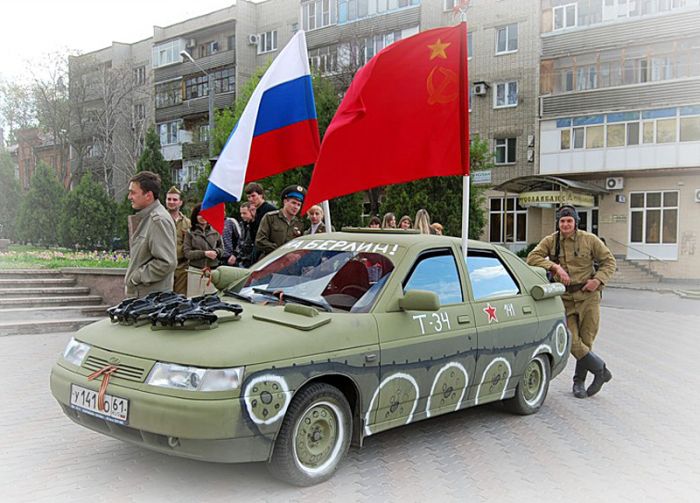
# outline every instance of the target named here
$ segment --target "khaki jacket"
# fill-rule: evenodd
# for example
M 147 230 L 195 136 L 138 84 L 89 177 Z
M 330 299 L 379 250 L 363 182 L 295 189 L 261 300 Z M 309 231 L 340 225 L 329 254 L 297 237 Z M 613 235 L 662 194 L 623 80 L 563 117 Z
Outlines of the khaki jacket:
M 183 214 L 181 212 L 179 217 L 175 222 L 177 241 L 177 270 L 187 270 L 188 262 L 184 254 L 183 247 L 184 239 L 191 227 L 191 220 Z
M 255 243 L 258 253 L 258 259 L 270 253 L 283 244 L 303 234 L 304 224 L 302 220 L 295 215 L 289 223 L 284 216 L 281 210 L 276 210 L 265 214 L 260 223 L 256 237 Z
M 219 259 L 223 254 L 222 236 L 213 228 L 208 224 L 204 230 L 198 224 L 195 229 L 191 230 L 186 234 L 183 245 L 183 249 L 184 255 L 188 261 L 190 266 L 201 269 L 205 267 L 216 268 L 219 264 Z M 213 250 L 217 252 L 217 259 L 212 259 L 205 257 L 205 251 Z
M 616 260 L 608 248 L 596 235 L 580 230 L 576 230 L 573 235 L 568 238 L 561 236 L 558 263 L 566 270 L 570 277 L 572 285 L 578 285 L 585 284 L 588 279 L 595 278 L 601 282 L 601 287 L 609 281 L 616 269 Z M 543 238 L 527 257 L 527 263 L 532 266 L 542 267 L 548 270 L 554 265 L 555 261 L 550 259 L 555 258 L 557 233 L 556 232 Z M 574 292 L 572 298 L 577 299 L 588 292 Z M 597 262 L 598 266 L 597 272 L 594 266 Z M 566 298 L 572 294 L 565 294 Z M 559 281 L 558 276 L 554 278 Z
M 158 200 L 129 218 L 129 229 L 130 259 L 125 278 L 125 290 L 127 297 L 142 297 L 151 292 L 172 290 L 174 274 L 177 263 L 175 223 L 170 215 Z

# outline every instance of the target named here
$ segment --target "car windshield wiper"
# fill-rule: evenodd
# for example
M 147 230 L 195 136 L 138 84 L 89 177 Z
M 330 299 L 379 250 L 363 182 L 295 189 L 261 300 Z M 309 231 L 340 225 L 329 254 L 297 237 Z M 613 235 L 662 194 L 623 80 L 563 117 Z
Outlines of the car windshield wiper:
M 225 295 L 223 296 L 228 296 L 247 301 L 252 303 L 253 302 L 251 297 L 232 290 L 224 290 L 221 292 Z
M 332 312 L 332 307 L 325 301 L 319 301 L 298 296 L 285 293 L 281 290 L 270 290 L 261 288 L 253 287 L 254 292 L 271 296 L 279 300 L 288 301 L 320 308 L 328 312 Z

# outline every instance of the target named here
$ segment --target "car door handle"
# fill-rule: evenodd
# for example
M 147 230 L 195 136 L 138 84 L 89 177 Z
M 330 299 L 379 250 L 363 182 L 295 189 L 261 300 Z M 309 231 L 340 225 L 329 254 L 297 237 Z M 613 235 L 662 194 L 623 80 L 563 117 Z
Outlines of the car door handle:
M 371 354 L 366 354 L 365 357 L 365 361 L 369 363 L 373 362 L 377 360 L 377 355 L 373 353 Z
M 458 316 L 458 323 L 463 324 L 467 324 L 471 323 L 471 319 L 470 316 L 464 315 L 460 315 L 462 316 Z
M 532 314 L 533 311 L 531 306 L 527 306 L 527 305 L 522 307 L 522 310 L 524 314 Z

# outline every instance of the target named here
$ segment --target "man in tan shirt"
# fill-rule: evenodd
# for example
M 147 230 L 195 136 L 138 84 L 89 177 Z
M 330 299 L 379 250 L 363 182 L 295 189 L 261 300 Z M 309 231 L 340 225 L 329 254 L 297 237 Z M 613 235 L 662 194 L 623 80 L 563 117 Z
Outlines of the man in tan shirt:
M 567 323 L 572 338 L 571 353 L 577 360 L 573 383 L 573 395 L 580 399 L 596 394 L 604 384 L 612 379 L 612 375 L 607 368 L 603 359 L 591 351 L 599 328 L 601 290 L 616 270 L 616 261 L 609 249 L 596 235 L 577 229 L 579 216 L 574 206 L 564 205 L 557 212 L 558 231 L 543 238 L 537 246 L 527 257 L 527 264 L 544 268 L 552 273 L 556 281 L 563 283 L 566 287 L 566 292 L 562 298 L 566 309 Z M 594 375 L 594 380 L 586 391 L 585 382 L 588 371 Z

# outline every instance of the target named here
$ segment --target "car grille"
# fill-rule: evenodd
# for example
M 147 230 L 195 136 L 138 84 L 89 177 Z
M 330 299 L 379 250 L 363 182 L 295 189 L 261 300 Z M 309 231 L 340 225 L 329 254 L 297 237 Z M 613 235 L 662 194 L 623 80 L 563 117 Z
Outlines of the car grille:
M 117 364 L 118 369 L 112 374 L 115 377 L 133 381 L 143 382 L 145 369 L 138 367 L 121 363 Z M 83 367 L 91 371 L 96 371 L 108 365 L 112 364 L 110 361 L 90 355 L 87 358 L 83 364 Z

